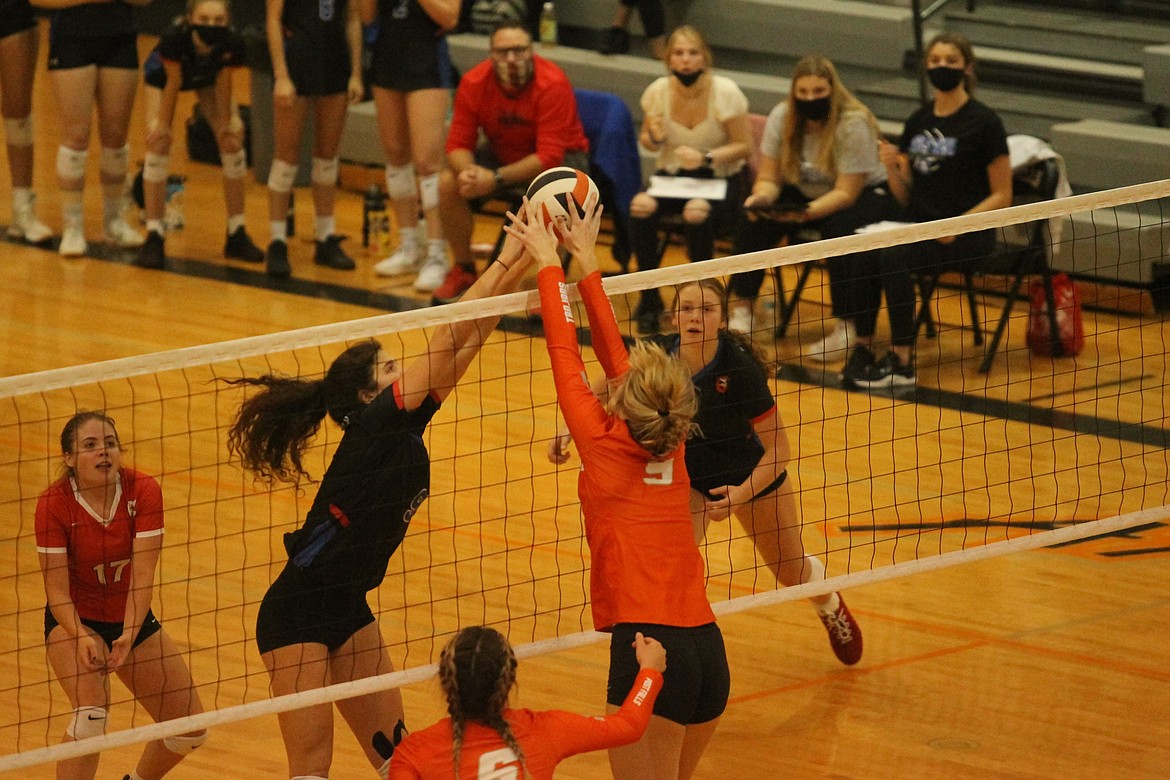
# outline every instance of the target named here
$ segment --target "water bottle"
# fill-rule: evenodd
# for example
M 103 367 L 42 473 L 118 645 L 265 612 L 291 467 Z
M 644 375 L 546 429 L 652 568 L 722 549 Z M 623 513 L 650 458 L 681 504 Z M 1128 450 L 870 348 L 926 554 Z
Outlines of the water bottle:
M 558 25 L 555 7 L 553 2 L 550 0 L 543 4 L 539 22 L 539 37 L 542 47 L 551 47 L 556 46 L 558 35 Z
M 295 191 L 290 190 L 288 208 L 286 219 L 286 230 L 287 236 L 290 240 L 295 234 Z
M 365 213 L 364 224 L 366 228 L 365 243 L 372 255 L 378 256 L 385 255 L 389 250 L 390 228 L 386 196 L 377 184 L 372 184 L 365 195 Z
M 185 223 L 183 212 L 183 203 L 185 184 L 185 176 L 173 174 L 168 177 L 166 184 L 165 213 L 163 222 L 165 228 L 168 232 L 178 230 L 184 227 Z

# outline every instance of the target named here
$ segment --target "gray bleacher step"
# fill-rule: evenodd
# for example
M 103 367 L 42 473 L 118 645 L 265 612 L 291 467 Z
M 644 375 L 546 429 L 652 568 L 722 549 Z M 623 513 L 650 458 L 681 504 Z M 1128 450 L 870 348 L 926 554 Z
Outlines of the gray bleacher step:
M 1163 20 L 1147 19 L 1138 20 L 1074 9 L 1040 8 L 1020 4 L 980 0 L 974 12 L 968 12 L 959 4 L 952 4 L 945 13 L 945 24 L 948 30 L 964 34 L 975 43 L 979 55 L 985 44 L 1016 50 L 1035 50 L 1041 44 L 1047 54 L 1082 59 L 1140 65 L 1142 60 L 1142 49 L 1147 46 L 1170 42 L 1170 12 Z
M 1048 89 L 1079 96 L 1089 95 L 1137 103 L 1141 102 L 1144 72 L 1140 65 L 1106 62 L 980 45 L 977 50 L 979 75 L 986 82 L 1017 84 L 1026 82 L 1034 89 Z

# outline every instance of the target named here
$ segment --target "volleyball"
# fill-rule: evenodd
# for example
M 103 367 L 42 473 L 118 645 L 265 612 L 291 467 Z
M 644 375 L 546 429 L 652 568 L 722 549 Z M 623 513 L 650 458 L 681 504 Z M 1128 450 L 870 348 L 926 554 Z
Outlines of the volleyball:
M 543 225 L 547 225 L 558 217 L 567 217 L 570 200 L 574 201 L 577 216 L 583 216 L 583 205 L 590 194 L 597 195 L 598 191 L 596 184 L 589 175 L 575 168 L 563 166 L 549 169 L 538 175 L 531 183 L 526 194 L 531 214 L 539 214 Z

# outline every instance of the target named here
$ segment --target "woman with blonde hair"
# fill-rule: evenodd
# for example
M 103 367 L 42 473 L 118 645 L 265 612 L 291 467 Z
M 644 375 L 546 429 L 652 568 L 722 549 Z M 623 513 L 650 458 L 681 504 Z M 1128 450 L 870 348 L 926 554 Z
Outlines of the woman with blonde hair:
M 662 675 L 667 660 L 661 643 L 637 634 L 634 647 L 639 667 L 638 679 L 617 713 L 601 718 L 560 711 L 537 711 L 507 707 L 516 679 L 517 659 L 506 637 L 490 627 L 474 626 L 461 629 L 442 649 L 438 675 L 449 717 L 404 739 L 395 751 L 389 766 L 390 780 L 418 780 L 449 777 L 470 780 L 487 776 L 505 778 L 522 777 L 534 780 L 550 780 L 559 762 L 568 756 L 636 741 L 646 729 L 654 702 L 662 688 Z
M 646 733 L 636 744 L 610 749 L 610 766 L 618 780 L 692 776 L 727 704 L 730 679 L 723 639 L 706 596 L 703 559 L 694 540 L 690 510 L 690 487 L 685 464 L 685 441 L 692 431 L 698 403 L 687 366 L 653 344 L 638 344 L 627 353 L 596 265 L 595 244 L 601 212 L 594 196 L 586 201 L 581 219 L 574 213 L 558 226 L 565 246 L 581 265 L 586 276 L 577 284 L 591 327 L 593 348 L 611 385 L 608 403 L 603 405 L 588 384 L 554 234 L 535 221 L 514 220 L 507 230 L 521 240 L 540 268 L 537 276 L 544 324 L 559 404 L 582 460 L 578 489 L 592 560 L 590 582 L 593 623 L 597 630 L 611 633 L 607 708 L 614 713 L 634 685 L 639 671 L 633 643 L 638 634 L 659 640 L 672 660 Z
M 831 61 L 819 53 L 803 56 L 794 67 L 788 97 L 769 113 L 761 143 L 757 175 L 734 238 L 735 254 L 764 250 L 808 227 L 817 231 L 822 239 L 852 234 L 858 227 L 891 217 L 897 208 L 885 189 L 886 176 L 877 154 L 880 132 L 873 114 L 845 87 Z M 828 336 L 807 350 L 808 357 L 822 361 L 844 358 L 855 333 L 856 306 L 849 296 L 851 277 L 864 272 L 868 262 L 861 255 L 828 258 L 833 313 L 840 323 Z M 750 332 L 752 307 L 763 282 L 764 270 L 734 275 L 730 286 L 733 300 L 729 315 L 729 328 L 738 332 Z
M 648 151 L 657 153 L 658 174 L 725 180 L 728 186 L 723 200 L 700 198 L 657 198 L 644 191 L 635 196 L 631 204 L 631 242 L 639 271 L 657 268 L 660 262 L 658 229 L 661 215 L 683 215 L 688 257 L 692 263 L 712 258 L 716 234 L 731 229 L 742 197 L 745 166 L 752 144 L 747 98 L 732 79 L 712 73 L 713 55 L 703 35 L 692 26 L 681 26 L 669 36 L 664 59 L 668 74 L 654 81 L 641 96 L 644 117 L 638 142 Z M 644 290 L 634 316 L 640 333 L 656 333 L 664 305 L 657 290 Z

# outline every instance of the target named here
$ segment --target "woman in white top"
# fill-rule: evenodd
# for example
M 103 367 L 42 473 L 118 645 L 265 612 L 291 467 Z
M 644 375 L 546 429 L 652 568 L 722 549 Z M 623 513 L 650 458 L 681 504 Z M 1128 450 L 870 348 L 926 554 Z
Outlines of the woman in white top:
M 878 157 L 879 129 L 873 114 L 843 86 L 832 62 L 821 54 L 803 56 L 795 66 L 787 99 L 770 111 L 762 138 L 758 169 L 751 195 L 744 202 L 745 212 L 736 229 L 733 243 L 735 254 L 765 250 L 805 228 L 815 229 L 823 239 L 850 235 L 860 226 L 895 217 L 897 206 L 886 190 L 886 172 Z M 853 322 L 859 307 L 852 299 L 850 280 L 859 273 L 874 273 L 877 258 L 853 255 L 828 258 L 832 311 L 839 323 L 827 338 L 808 349 L 809 358 L 823 361 L 844 358 L 855 333 Z M 751 310 L 764 278 L 764 270 L 736 274 L 731 281 L 730 329 L 741 332 L 751 331 Z
M 747 98 L 733 80 L 711 73 L 712 53 L 703 36 L 692 26 L 682 26 L 674 31 L 667 42 L 665 62 L 669 75 L 655 80 L 640 99 L 644 115 L 639 141 L 644 148 L 658 153 L 657 168 L 661 174 L 726 179 L 728 186 L 725 200 L 712 202 L 704 199 L 658 199 L 643 191 L 631 203 L 631 241 L 640 271 L 658 267 L 658 220 L 662 214 L 682 214 L 685 222 L 688 258 L 693 262 L 712 258 L 716 230 L 729 228 L 742 197 L 742 180 L 752 141 Z M 645 290 L 634 316 L 641 333 L 656 333 L 664 305 L 657 290 Z

